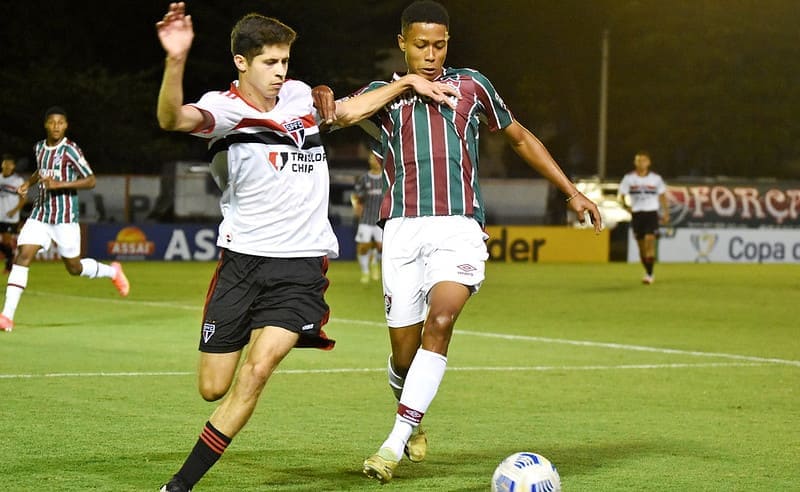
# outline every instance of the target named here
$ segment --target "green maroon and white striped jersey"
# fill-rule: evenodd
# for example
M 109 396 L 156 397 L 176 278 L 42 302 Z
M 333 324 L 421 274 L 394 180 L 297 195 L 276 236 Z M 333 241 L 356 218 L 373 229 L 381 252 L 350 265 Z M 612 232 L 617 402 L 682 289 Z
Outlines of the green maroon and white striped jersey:
M 445 105 L 437 105 L 412 92 L 402 95 L 383 108 L 371 118 L 359 124 L 379 141 L 378 152 L 384 161 L 384 177 L 386 193 L 381 206 L 381 219 L 404 217 L 447 215 L 473 216 L 482 225 L 485 221 L 485 212 L 478 180 L 478 157 L 479 125 L 482 120 L 494 131 L 505 128 L 513 122 L 513 116 L 489 80 L 476 70 L 446 68 L 436 81 L 456 87 L 462 96 L 454 110 Z M 372 91 L 391 82 L 376 81 L 357 91 L 354 95 Z M 401 77 L 396 73 L 393 80 Z
M 46 140 L 38 141 L 34 147 L 37 164 L 37 171 L 41 177 L 50 177 L 59 181 L 73 181 L 91 176 L 93 172 L 78 145 L 74 142 L 65 137 L 54 146 L 46 146 Z M 47 190 L 40 184 L 39 193 L 31 213 L 30 218 L 49 224 L 74 223 L 79 222 L 79 202 L 77 190 L 71 188 L 67 189 Z

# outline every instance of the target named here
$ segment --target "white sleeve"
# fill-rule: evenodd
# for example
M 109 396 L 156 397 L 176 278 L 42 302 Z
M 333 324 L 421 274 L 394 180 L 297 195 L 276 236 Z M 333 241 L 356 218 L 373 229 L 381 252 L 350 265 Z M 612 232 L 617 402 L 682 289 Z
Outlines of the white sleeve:
M 619 186 L 618 193 L 620 195 L 625 195 L 629 194 L 629 190 L 630 184 L 629 185 L 628 175 L 626 174 L 623 178 Z
M 658 180 L 657 187 L 657 193 L 660 195 L 666 193 L 667 189 L 664 181 L 662 177 L 660 175 Z

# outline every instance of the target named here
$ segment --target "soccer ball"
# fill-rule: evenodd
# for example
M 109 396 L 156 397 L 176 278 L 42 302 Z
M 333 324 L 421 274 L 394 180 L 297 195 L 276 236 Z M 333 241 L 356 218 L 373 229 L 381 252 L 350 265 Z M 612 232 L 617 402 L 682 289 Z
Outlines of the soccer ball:
M 538 454 L 530 452 L 518 452 L 504 459 L 496 468 L 492 478 L 491 492 L 561 492 L 560 477 L 555 466 L 546 458 Z

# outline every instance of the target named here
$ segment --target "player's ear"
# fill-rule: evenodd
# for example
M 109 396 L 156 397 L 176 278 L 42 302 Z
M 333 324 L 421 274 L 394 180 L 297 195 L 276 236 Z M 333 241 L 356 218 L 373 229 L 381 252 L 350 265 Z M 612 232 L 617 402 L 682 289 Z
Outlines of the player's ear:
M 235 65 L 238 71 L 243 72 L 247 72 L 248 64 L 246 58 L 240 54 L 236 54 L 233 58 L 234 65 Z
M 405 52 L 405 40 L 402 34 L 398 34 L 397 38 L 398 44 L 399 47 L 401 51 Z

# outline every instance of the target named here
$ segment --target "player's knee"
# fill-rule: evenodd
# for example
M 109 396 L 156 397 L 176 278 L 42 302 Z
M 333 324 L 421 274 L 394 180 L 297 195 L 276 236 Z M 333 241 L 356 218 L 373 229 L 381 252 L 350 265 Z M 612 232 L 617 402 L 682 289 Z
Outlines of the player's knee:
M 70 275 L 75 276 L 76 276 L 80 275 L 82 271 L 82 267 L 80 263 L 76 264 L 78 265 L 70 264 L 66 264 L 66 269 Z
M 211 402 L 221 399 L 227 392 L 230 385 L 221 383 L 217 381 L 200 381 L 198 387 L 199 393 L 204 400 Z
M 452 331 L 455 322 L 456 316 L 455 314 L 447 311 L 441 311 L 429 314 L 425 330 L 438 336 L 449 336 Z

